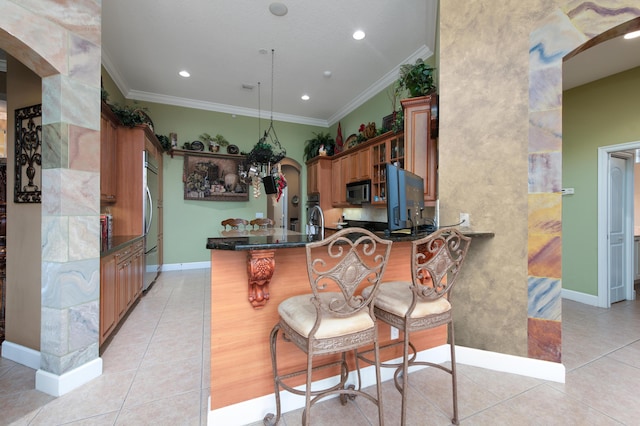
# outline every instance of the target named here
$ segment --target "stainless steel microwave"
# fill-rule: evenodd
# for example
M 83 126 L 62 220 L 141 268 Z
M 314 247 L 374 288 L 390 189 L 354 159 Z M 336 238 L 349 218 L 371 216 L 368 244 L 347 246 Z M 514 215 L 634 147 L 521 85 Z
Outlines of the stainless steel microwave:
M 350 183 L 346 185 L 346 201 L 350 204 L 359 205 L 365 203 L 370 203 L 371 191 L 371 183 L 368 179 L 367 181 L 365 181 Z

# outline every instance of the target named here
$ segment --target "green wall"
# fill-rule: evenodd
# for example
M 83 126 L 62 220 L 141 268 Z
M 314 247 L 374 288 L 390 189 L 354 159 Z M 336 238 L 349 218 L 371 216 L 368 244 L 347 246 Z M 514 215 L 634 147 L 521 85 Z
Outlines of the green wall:
M 256 213 L 261 212 L 267 217 L 267 204 L 272 199 L 263 193 L 258 199 L 251 194 L 247 202 L 197 201 L 183 199 L 183 156 L 172 157 L 165 153 L 163 169 L 163 210 L 164 264 L 174 264 L 209 261 L 209 251 L 205 249 L 206 238 L 217 236 L 221 229 L 220 222 L 228 217 L 241 217 L 249 220 L 256 217 Z M 137 102 L 140 106 L 145 107 L 154 124 L 156 133 L 166 135 L 177 133 L 179 147 L 185 142 L 197 140 L 199 135 L 205 132 L 214 135 L 220 133 L 232 144 L 238 145 L 240 151 L 249 152 L 259 137 L 257 118 L 215 112 L 148 102 Z M 306 168 L 302 160 L 304 141 L 312 137 L 314 132 L 327 131 L 320 127 L 282 122 L 273 122 L 280 142 L 287 151 L 287 156 L 299 162 L 302 167 L 302 188 L 306 188 Z M 262 133 L 269 127 L 269 119 L 262 119 L 261 126 Z M 306 192 L 301 202 L 306 203 Z
M 562 217 L 563 228 L 562 279 L 563 288 L 596 296 L 598 292 L 597 272 L 597 160 L 599 147 L 613 145 L 640 140 L 640 67 L 566 91 L 563 95 L 563 188 L 570 187 L 575 188 L 575 195 L 563 196 Z

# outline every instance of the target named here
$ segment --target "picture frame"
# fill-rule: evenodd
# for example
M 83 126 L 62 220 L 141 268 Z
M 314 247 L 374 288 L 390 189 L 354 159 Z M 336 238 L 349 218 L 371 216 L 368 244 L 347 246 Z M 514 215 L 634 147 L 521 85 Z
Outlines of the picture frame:
M 184 154 L 184 170 L 183 174 L 184 200 L 211 201 L 248 201 L 251 184 L 242 179 L 244 168 L 245 156 L 193 152 Z
M 42 187 L 42 104 L 15 109 L 15 170 L 14 203 L 41 203 Z
M 382 118 L 382 130 L 385 132 L 392 130 L 394 121 L 394 117 L 395 115 L 396 114 L 392 113 Z

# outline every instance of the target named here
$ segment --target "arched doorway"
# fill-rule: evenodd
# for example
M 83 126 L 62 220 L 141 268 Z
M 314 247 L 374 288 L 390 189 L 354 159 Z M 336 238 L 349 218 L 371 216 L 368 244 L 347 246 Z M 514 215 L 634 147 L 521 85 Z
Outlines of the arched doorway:
M 279 202 L 275 203 L 269 198 L 267 209 L 267 216 L 274 220 L 275 226 L 287 229 L 300 230 L 298 223 L 301 217 L 302 212 L 301 201 L 302 197 L 301 180 L 301 167 L 300 163 L 293 159 L 286 157 L 280 163 L 282 172 L 285 176 L 287 183 L 285 193 Z M 296 227 L 296 229 L 292 228 L 292 225 Z
M 528 357 L 561 362 L 561 322 L 547 317 L 541 312 L 550 311 L 537 309 L 543 294 L 546 306 L 554 305 L 559 308 L 561 302 L 562 256 L 562 197 L 561 193 L 562 171 L 562 66 L 563 58 L 587 46 L 602 41 L 602 35 L 614 28 L 625 31 L 625 25 L 640 16 L 640 8 L 630 0 L 617 5 L 613 8 L 595 3 L 570 3 L 556 9 L 544 20 L 544 24 L 530 33 L 529 60 L 529 185 L 528 189 L 529 209 L 528 237 L 529 241 L 528 266 Z M 613 35 L 608 33 L 604 39 Z
M 101 4 L 94 2 L 82 2 L 60 12 L 59 2 L 51 0 L 37 0 L 27 5 L 4 1 L 0 18 L 0 47 L 42 79 L 42 201 L 39 205 L 40 223 L 23 223 L 12 219 L 12 204 L 7 205 L 8 220 L 22 233 L 40 229 L 38 245 L 30 250 L 39 254 L 37 267 L 32 260 L 28 267 L 41 272 L 38 279 L 24 281 L 12 276 L 11 255 L 7 267 L 7 295 L 6 340 L 3 344 L 2 356 L 36 369 L 36 388 L 57 397 L 102 374 L 102 365 L 98 353 L 99 285 L 99 154 L 101 35 Z M 10 309 L 13 296 L 22 302 L 21 308 Z M 24 324 L 36 323 L 25 335 Z M 6 239 L 10 246 L 12 237 L 10 232 Z M 30 318 L 24 316 L 36 311 Z M 14 214 L 20 220 L 19 211 Z

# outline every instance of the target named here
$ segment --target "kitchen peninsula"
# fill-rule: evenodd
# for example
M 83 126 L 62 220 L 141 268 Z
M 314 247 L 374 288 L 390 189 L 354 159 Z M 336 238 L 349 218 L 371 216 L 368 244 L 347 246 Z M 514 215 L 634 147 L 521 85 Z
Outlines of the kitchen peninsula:
M 278 320 L 277 306 L 284 300 L 295 295 L 310 293 L 307 271 L 305 245 L 316 237 L 275 228 L 267 235 L 241 235 L 224 238 L 208 238 L 206 247 L 211 250 L 211 366 L 210 379 L 211 411 L 273 393 L 273 382 L 269 346 L 269 333 Z M 410 264 L 411 242 L 417 236 L 405 235 L 391 238 L 394 242 L 383 280 L 411 280 Z M 415 334 L 411 339 L 419 351 L 445 344 L 447 339 L 446 326 Z M 306 364 L 306 359 L 302 351 L 290 350 L 284 346 L 279 363 L 286 369 L 291 371 Z M 386 324 L 379 324 L 379 333 L 381 345 L 390 342 L 390 329 Z M 388 360 L 400 356 L 400 347 L 382 353 L 382 360 Z M 492 233 L 469 233 L 475 236 L 492 236 Z

